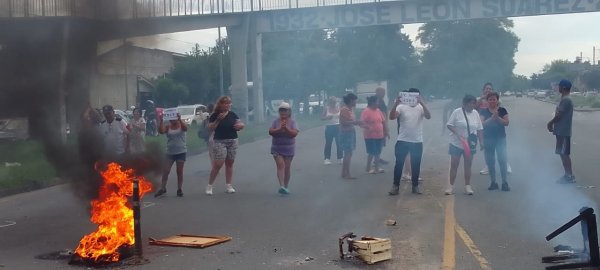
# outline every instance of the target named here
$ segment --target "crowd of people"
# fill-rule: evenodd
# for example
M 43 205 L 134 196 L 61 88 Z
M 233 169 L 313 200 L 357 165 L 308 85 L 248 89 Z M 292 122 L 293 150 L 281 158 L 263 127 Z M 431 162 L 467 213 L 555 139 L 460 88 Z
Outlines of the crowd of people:
M 320 117 L 325 123 L 324 165 L 332 165 L 332 149 L 335 142 L 336 149 L 335 158 L 341 166 L 341 178 L 346 179 L 356 179 L 351 173 L 352 156 L 356 149 L 356 127 L 362 129 L 366 152 L 365 172 L 369 174 L 385 173 L 382 165 L 388 163 L 380 157 L 389 135 L 388 119 L 397 122 L 397 136 L 394 148 L 395 162 L 392 187 L 388 195 L 398 195 L 401 179 L 410 180 L 413 194 L 422 194 L 419 184 L 421 180 L 420 173 L 423 154 L 423 122 L 432 116 L 418 89 L 414 88 L 404 91 L 416 97 L 416 102 L 404 102 L 400 96 L 394 99 L 389 113 L 384 100 L 385 88 L 376 88 L 376 94 L 367 98 L 367 107 L 359 113 L 355 112 L 358 97 L 352 93 L 345 94 L 340 101 L 335 97 L 330 97 Z M 464 168 L 464 193 L 470 195 L 474 194 L 471 182 L 472 163 L 477 150 L 483 151 L 486 167 L 482 172 L 489 175 L 490 183 L 488 190 L 511 191 L 508 181 L 510 169 L 507 158 L 507 135 L 506 128 L 510 123 L 508 110 L 500 105 L 500 95 L 492 90 L 492 83 L 485 83 L 481 98 L 470 95 L 464 96 L 461 106 L 453 110 L 445 122 L 449 140 L 450 169 L 445 195 L 453 195 L 459 165 L 462 159 Z M 208 107 L 208 116 L 198 127 L 198 136 L 206 142 L 211 164 L 211 170 L 205 194 L 213 196 L 213 186 L 221 169 L 225 167 L 226 193 L 236 193 L 233 183 L 233 169 L 238 147 L 238 133 L 246 127 L 235 112 L 231 111 L 232 100 L 225 95 Z M 128 125 L 116 115 L 112 106 L 106 105 L 101 109 L 105 119 L 97 125 L 103 140 L 105 156 L 112 157 L 145 152 L 146 122 L 138 108 L 133 111 L 133 118 Z M 282 195 L 290 194 L 291 165 L 295 154 L 295 139 L 299 133 L 299 128 L 293 117 L 290 103 L 282 102 L 278 109 L 279 116 L 273 121 L 267 133 L 272 137 L 271 152 L 275 165 L 275 171 L 279 186 L 278 193 Z M 163 121 L 162 117 L 157 117 L 158 132 L 166 136 L 166 152 L 161 185 L 155 194 L 156 198 L 166 194 L 168 178 L 174 163 L 176 165 L 177 183 L 177 196 L 183 197 L 183 170 L 187 153 L 187 126 L 178 114 L 177 119 Z M 572 83 L 563 79 L 557 86 L 561 96 L 555 115 L 547 125 L 548 130 L 556 136 L 556 152 L 561 158 L 566 174 L 559 179 L 559 183 L 575 183 L 575 178 L 572 169 L 570 155 L 570 140 L 572 125 L 573 103 L 569 95 Z M 497 182 L 496 162 L 499 166 L 501 186 Z M 90 112 L 86 111 L 87 118 L 93 118 Z

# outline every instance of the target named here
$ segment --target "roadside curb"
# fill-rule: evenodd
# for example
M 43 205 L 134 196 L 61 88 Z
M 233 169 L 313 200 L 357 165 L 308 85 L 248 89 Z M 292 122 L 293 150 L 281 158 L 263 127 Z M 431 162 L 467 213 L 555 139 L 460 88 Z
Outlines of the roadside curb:
M 579 107 L 581 108 L 574 108 L 574 111 L 579 112 L 593 112 L 600 111 L 600 108 L 583 108 Z M 538 101 L 547 103 L 556 105 L 557 103 L 557 102 L 545 100 L 540 99 L 536 98 L 533 98 Z

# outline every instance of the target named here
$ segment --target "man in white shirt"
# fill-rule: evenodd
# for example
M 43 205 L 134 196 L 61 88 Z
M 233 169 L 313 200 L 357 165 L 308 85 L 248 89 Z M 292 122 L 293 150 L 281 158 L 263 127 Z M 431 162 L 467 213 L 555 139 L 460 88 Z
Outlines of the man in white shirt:
M 407 155 L 410 154 L 412 174 L 412 194 L 422 194 L 418 186 L 420 171 L 421 161 L 423 150 L 423 119 L 431 119 L 430 112 L 420 96 L 417 97 L 418 103 L 412 106 L 405 104 L 401 104 L 400 96 L 396 100 L 393 108 L 390 112 L 389 120 L 394 120 L 399 119 L 400 124 L 397 141 L 395 147 L 395 155 L 396 161 L 394 171 L 394 177 L 393 186 L 388 195 L 399 195 L 399 186 L 402 175 L 403 166 Z M 407 92 L 416 93 L 420 93 L 418 89 L 412 88 Z
M 126 123 L 119 117 L 115 117 L 115 113 L 113 107 L 110 105 L 105 105 L 102 109 L 105 119 L 99 126 L 100 133 L 103 137 L 104 149 L 104 153 L 106 157 L 113 158 L 118 158 L 126 153 L 127 139 L 129 132 L 127 128 Z

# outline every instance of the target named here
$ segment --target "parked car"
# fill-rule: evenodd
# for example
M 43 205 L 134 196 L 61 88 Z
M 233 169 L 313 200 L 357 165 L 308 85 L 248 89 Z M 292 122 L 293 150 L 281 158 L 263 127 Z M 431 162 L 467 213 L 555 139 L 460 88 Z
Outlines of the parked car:
M 516 97 L 523 97 L 523 93 L 521 92 L 517 92 L 515 93 Z
M 527 93 L 527 96 L 532 98 L 536 96 L 536 92 L 535 91 L 531 91 Z
M 116 116 L 121 118 L 125 123 L 126 124 L 128 124 L 130 121 L 131 120 L 129 116 L 125 111 L 119 110 L 114 110 Z
M 535 93 L 535 97 L 538 98 L 546 98 L 547 94 L 546 91 L 538 91 Z
M 182 120 L 188 125 L 196 125 L 200 123 L 204 120 L 206 116 L 202 113 L 206 110 L 206 106 L 205 106 L 201 104 L 196 104 L 194 105 L 182 105 L 178 107 L 177 108 Z
M 510 91 L 507 91 L 503 93 L 503 96 L 511 96 L 514 94 Z

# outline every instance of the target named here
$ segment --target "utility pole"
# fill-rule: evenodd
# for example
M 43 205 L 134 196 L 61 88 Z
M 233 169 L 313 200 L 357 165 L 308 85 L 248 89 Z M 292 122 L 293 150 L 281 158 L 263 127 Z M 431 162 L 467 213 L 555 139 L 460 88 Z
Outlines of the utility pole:
M 593 46 L 593 56 L 592 65 L 596 65 L 597 64 L 596 61 L 596 56 L 595 58 L 596 54 L 596 48 L 597 47 Z
M 125 86 L 125 98 L 126 106 L 125 110 L 128 110 L 130 105 L 129 100 L 128 78 L 128 60 L 127 62 L 128 55 L 127 51 L 128 49 L 128 45 L 125 37 L 123 40 L 123 50 L 124 58 L 123 56 L 124 66 L 124 74 L 125 80 L 124 78 Z
M 224 85 L 223 62 L 223 45 L 221 39 L 221 27 L 218 27 L 218 47 L 219 59 L 220 79 L 220 96 L 224 96 Z

